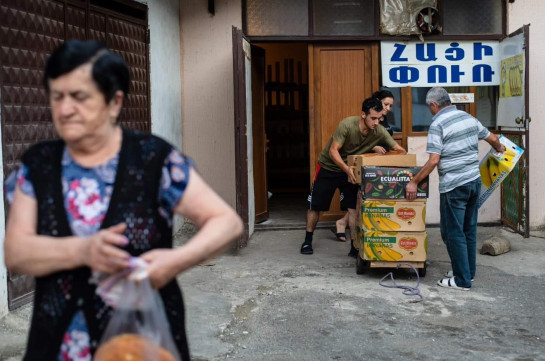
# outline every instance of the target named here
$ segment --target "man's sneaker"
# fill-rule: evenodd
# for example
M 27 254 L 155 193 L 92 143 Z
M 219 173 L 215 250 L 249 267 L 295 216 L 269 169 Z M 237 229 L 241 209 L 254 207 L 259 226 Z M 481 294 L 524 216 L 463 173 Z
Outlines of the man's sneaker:
M 313 254 L 313 250 L 312 245 L 311 243 L 304 242 L 301 247 L 300 253 L 308 255 Z
M 466 287 L 461 287 L 457 286 L 455 282 L 454 277 L 449 277 L 451 278 L 445 278 L 441 280 L 438 281 L 437 284 L 442 287 L 455 289 L 459 290 L 468 291 L 471 289 Z
M 449 271 L 446 273 L 445 272 L 445 277 L 451 278 L 454 277 L 453 271 L 451 270 Z M 472 283 L 474 280 L 474 278 L 471 278 Z

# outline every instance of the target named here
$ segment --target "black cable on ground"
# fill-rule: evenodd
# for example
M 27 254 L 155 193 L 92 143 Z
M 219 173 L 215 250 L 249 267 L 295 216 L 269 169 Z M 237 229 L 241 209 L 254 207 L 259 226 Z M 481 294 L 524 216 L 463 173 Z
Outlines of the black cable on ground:
M 408 263 L 399 263 L 397 266 L 398 270 L 403 264 L 409 266 L 415 273 L 417 277 L 417 283 L 415 287 L 406 286 L 402 285 L 398 285 L 395 281 L 393 275 L 393 271 L 387 274 L 379 281 L 379 285 L 388 288 L 396 288 L 403 289 L 403 294 L 409 296 L 416 296 L 420 297 L 420 300 L 411 301 L 415 303 L 418 302 L 423 302 L 424 300 L 423 296 L 420 294 L 419 283 L 420 285 L 420 280 L 418 272 L 412 264 Z M 392 285 L 389 285 L 382 282 L 389 276 L 392 282 Z

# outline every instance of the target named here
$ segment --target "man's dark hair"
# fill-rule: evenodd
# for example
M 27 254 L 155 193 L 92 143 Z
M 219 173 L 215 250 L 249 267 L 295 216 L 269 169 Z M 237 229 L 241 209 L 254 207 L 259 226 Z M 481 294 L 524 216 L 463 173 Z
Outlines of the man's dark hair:
M 362 104 L 362 111 L 367 115 L 369 115 L 371 109 L 372 109 L 378 112 L 382 112 L 383 108 L 382 101 L 377 98 L 373 97 L 364 100 Z
M 386 90 L 380 90 L 374 93 L 373 93 L 372 97 L 382 100 L 386 98 L 394 98 L 393 94 L 390 91 Z
M 56 48 L 47 60 L 45 65 L 43 81 L 46 91 L 49 92 L 49 80 L 57 78 L 70 72 L 80 66 L 87 63 L 92 63 L 92 78 L 108 103 L 112 99 L 116 91 L 121 90 L 125 96 L 129 93 L 130 75 L 128 67 L 124 60 L 118 55 L 108 50 L 105 45 L 97 41 L 89 41 L 69 40 Z

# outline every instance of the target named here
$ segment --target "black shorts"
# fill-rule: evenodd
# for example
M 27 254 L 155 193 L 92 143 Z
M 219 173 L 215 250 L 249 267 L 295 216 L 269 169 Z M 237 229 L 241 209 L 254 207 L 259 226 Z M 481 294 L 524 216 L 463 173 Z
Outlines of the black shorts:
M 310 210 L 319 211 L 325 211 L 329 210 L 331 201 L 337 188 L 340 190 L 341 209 L 356 209 L 359 186 L 348 182 L 348 175 L 345 173 L 334 172 L 323 169 L 318 163 L 312 187 L 311 192 L 308 198 Z

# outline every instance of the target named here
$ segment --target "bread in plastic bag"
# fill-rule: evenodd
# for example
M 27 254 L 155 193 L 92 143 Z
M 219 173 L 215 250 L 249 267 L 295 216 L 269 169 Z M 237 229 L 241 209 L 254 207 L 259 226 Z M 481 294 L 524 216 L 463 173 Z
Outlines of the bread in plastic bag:
M 113 282 L 103 282 L 108 285 L 106 290 L 100 287 L 97 293 L 113 291 L 117 292 L 123 296 L 117 298 L 112 316 L 106 328 L 94 357 L 94 361 L 181 361 L 180 357 L 171 334 L 169 324 L 166 318 L 163 303 L 157 291 L 152 288 L 148 278 L 120 277 L 112 276 Z

